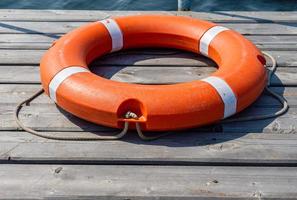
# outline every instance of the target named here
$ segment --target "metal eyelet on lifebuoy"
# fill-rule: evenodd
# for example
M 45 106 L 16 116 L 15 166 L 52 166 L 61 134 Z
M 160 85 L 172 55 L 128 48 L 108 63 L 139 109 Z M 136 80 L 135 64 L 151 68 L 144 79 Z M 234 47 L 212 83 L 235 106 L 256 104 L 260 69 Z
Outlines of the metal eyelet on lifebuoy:
M 87 24 L 61 37 L 46 53 L 43 57 L 40 66 L 41 79 L 44 90 L 58 105 L 67 111 L 81 118 L 98 124 L 118 128 L 122 128 L 125 121 L 140 123 L 142 129 L 155 131 L 174 130 L 199 126 L 209 124 L 228 117 L 244 109 L 257 99 L 265 87 L 267 77 L 261 52 L 249 41 L 237 32 L 210 22 L 185 17 L 157 15 L 138 15 L 113 18 Z M 133 48 L 144 48 L 146 47 L 162 47 L 179 49 L 202 54 L 214 60 L 218 66 L 218 70 L 205 79 L 170 85 L 141 85 L 118 82 L 106 79 L 90 72 L 87 65 L 94 59 L 110 52 Z M 128 118 L 124 115 L 129 111 L 134 112 L 137 118 Z

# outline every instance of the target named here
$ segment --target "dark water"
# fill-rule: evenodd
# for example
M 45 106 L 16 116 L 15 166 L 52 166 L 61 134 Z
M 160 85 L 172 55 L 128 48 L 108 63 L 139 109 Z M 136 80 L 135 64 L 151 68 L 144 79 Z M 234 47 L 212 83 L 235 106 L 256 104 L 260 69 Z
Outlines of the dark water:
M 177 10 L 177 0 L 0 0 L 0 8 L 5 8 L 38 9 L 74 9 L 105 10 Z M 196 11 L 233 11 L 231 10 L 240 11 L 292 11 L 297 10 L 297 0 L 193 0 L 191 10 Z

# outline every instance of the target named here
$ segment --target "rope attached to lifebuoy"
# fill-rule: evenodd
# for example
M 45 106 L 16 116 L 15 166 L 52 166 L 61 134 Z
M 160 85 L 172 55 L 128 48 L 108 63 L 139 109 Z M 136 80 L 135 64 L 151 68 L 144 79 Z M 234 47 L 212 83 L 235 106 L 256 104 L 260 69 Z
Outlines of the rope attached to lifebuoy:
M 20 127 L 25 131 L 34 135 L 37 136 L 49 139 L 58 140 L 73 140 L 77 141 L 96 140 L 115 140 L 120 139 L 126 135 L 128 131 L 129 127 L 129 122 L 125 122 L 123 130 L 119 133 L 109 136 L 95 135 L 97 136 L 59 136 L 53 135 L 46 133 L 37 131 L 24 125 L 19 118 L 19 113 L 24 104 L 29 105 L 31 101 L 32 101 L 42 94 L 43 94 L 44 90 L 42 89 L 18 104 L 15 109 L 14 116 L 15 120 L 19 127 Z M 270 69 L 268 69 L 268 78 L 267 85 L 265 88 L 268 93 L 282 104 L 282 109 L 276 112 L 271 114 L 252 116 L 237 118 L 226 119 L 219 122 L 222 123 L 241 122 L 245 121 L 262 120 L 276 117 L 284 114 L 288 110 L 289 106 L 286 99 L 282 96 L 276 93 L 270 89 L 271 77 L 275 72 L 277 68 L 277 63 L 274 57 L 266 52 L 262 53 L 272 60 L 272 65 Z M 135 122 L 136 126 L 136 130 L 139 136 L 143 140 L 154 140 L 169 134 L 169 132 L 163 133 L 159 135 L 155 136 L 147 136 L 141 131 L 141 127 L 139 123 Z M 125 116 L 127 118 L 132 118 L 137 119 L 138 117 L 134 112 L 128 111 Z

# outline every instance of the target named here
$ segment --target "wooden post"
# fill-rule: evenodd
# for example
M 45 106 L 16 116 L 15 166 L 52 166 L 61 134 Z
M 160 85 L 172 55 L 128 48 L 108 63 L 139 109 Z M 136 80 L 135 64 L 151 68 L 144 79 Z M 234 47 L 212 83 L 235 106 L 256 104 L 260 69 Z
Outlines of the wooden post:
M 178 0 L 178 11 L 189 11 L 191 6 L 192 0 Z

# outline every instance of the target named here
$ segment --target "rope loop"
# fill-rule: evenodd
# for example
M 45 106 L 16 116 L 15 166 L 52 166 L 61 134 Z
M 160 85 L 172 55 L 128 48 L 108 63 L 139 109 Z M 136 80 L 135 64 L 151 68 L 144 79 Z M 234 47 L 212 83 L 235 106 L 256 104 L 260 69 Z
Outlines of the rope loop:
M 49 139 L 60 140 L 73 140 L 77 141 L 94 140 L 115 140 L 120 139 L 126 135 L 128 131 L 129 127 L 129 122 L 125 122 L 123 130 L 119 133 L 113 135 L 107 136 L 98 135 L 94 136 L 58 136 L 42 132 L 37 131 L 25 126 L 19 119 L 19 113 L 24 104 L 29 106 L 32 101 L 42 94 L 45 90 L 41 89 L 35 93 L 30 97 L 21 102 L 17 105 L 15 109 L 14 116 L 15 120 L 19 127 L 20 127 L 25 131 L 34 135 L 37 136 Z M 227 123 L 249 121 L 256 120 L 260 120 L 272 118 L 282 115 L 288 111 L 289 107 L 286 99 L 280 95 L 270 89 L 271 77 L 275 72 L 277 67 L 277 63 L 273 56 L 266 52 L 261 52 L 266 56 L 271 59 L 272 65 L 269 70 L 266 65 L 268 72 L 268 76 L 267 85 L 265 89 L 268 93 L 282 104 L 282 109 L 276 112 L 271 114 L 252 116 L 237 118 L 231 118 L 220 121 L 219 123 Z M 154 140 L 169 134 L 169 132 L 163 133 L 159 135 L 155 136 L 147 136 L 142 132 L 140 123 L 135 121 L 136 130 L 139 136 L 143 140 Z M 124 117 L 128 119 L 137 119 L 138 117 L 134 112 L 128 111 Z

